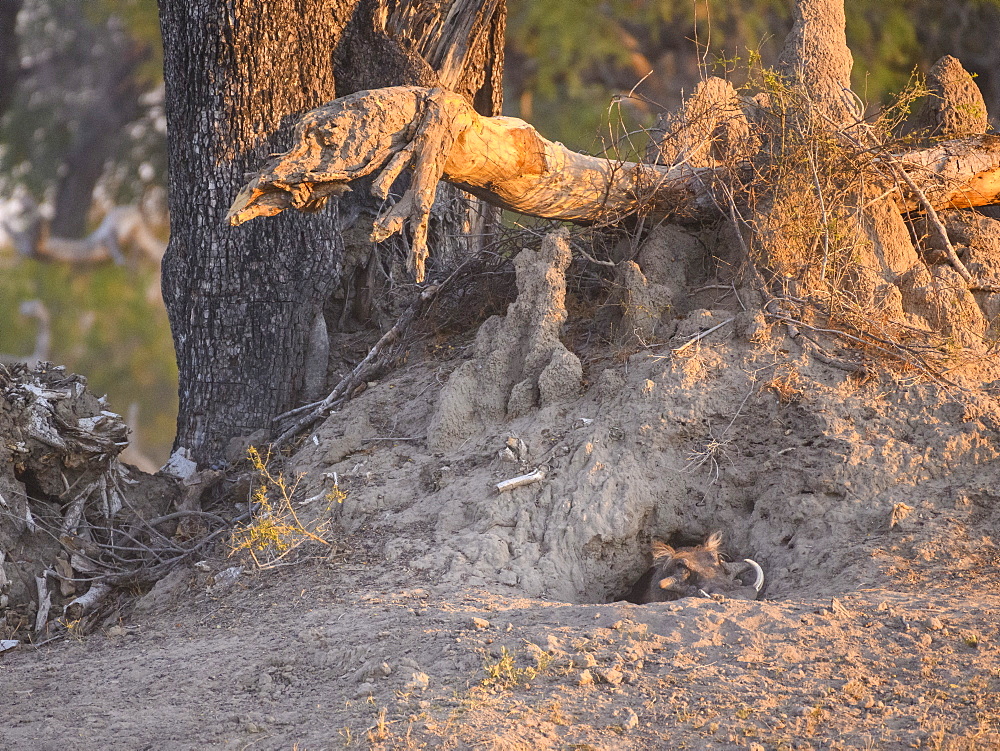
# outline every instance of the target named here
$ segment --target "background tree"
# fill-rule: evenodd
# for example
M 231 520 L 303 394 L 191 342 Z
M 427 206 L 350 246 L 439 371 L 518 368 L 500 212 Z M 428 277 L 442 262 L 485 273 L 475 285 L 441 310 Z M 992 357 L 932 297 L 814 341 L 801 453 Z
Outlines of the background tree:
M 16 89 L 21 70 L 20 52 L 17 33 L 17 17 L 20 10 L 21 0 L 0 0 L 0 37 L 6 41 L 0 51 L 0 119 L 9 107 Z
M 165 58 L 171 239 L 163 265 L 163 290 L 177 352 L 180 402 L 175 449 L 203 465 L 220 459 L 229 439 L 271 429 L 272 419 L 304 397 L 309 350 L 321 352 L 326 340 L 324 306 L 340 277 L 344 248 L 337 205 L 312 215 L 287 215 L 274 222 L 231 229 L 224 224 L 225 212 L 248 171 L 286 144 L 290 125 L 300 113 L 358 88 L 396 84 L 432 85 L 441 76 L 489 113 L 499 110 L 504 8 L 502 0 L 433 4 L 379 0 L 322 0 L 306 4 L 285 0 L 268 4 L 266 14 L 253 0 L 162 0 L 160 9 Z
M 156 92 L 161 83 L 159 38 L 153 3 L 134 0 L 100 0 L 86 5 L 69 1 L 9 0 L 0 6 L 0 25 L 5 41 L 0 69 L 0 97 L 8 99 L 7 115 L 0 124 L 0 167 L 3 173 L 0 189 L 26 188 L 37 203 L 51 202 L 51 233 L 72 239 L 86 234 L 95 189 L 101 179 L 111 202 L 130 202 L 161 177 L 163 164 L 162 117 Z
M 560 0 L 511 0 L 507 53 L 507 112 L 535 123 L 542 132 L 575 148 L 595 150 L 595 135 L 607 134 L 608 104 L 612 97 L 628 94 L 638 82 L 637 97 L 626 100 L 622 109 L 630 123 L 649 127 L 661 111 L 675 109 L 708 71 L 709 75 L 731 74 L 737 86 L 751 54 L 759 55 L 764 65 L 775 65 L 785 33 L 792 27 L 792 4 L 784 0 L 753 0 L 737 3 L 725 0 L 586 0 L 570 3 Z M 944 53 L 957 56 L 976 77 L 992 113 L 1000 110 L 1000 52 L 992 41 L 1000 29 L 1000 3 L 996 0 L 960 0 L 951 4 L 931 0 L 854 0 L 846 4 L 846 35 L 855 59 L 853 88 L 875 106 L 905 87 L 915 66 L 925 73 Z
M 5 0 L 0 3 L 0 161 L 0 263 L 5 271 L 0 286 L 0 351 L 23 356 L 33 351 L 38 322 L 19 313 L 25 300 L 42 300 L 51 317 L 51 360 L 87 377 L 95 392 L 108 395 L 108 407 L 125 415 L 133 404 L 138 408 L 139 424 L 136 437 L 161 462 L 168 456 L 176 426 L 176 368 L 169 327 L 159 294 L 158 265 L 125 249 L 127 265 L 54 263 L 18 254 L 7 241 L 41 217 L 23 211 L 26 204 L 38 203 L 43 216 L 53 219 L 54 232 L 87 233 L 99 226 L 109 206 L 142 200 L 143 211 L 166 244 L 165 202 L 161 197 L 165 166 L 165 148 L 159 27 L 155 0 Z M 82 239 L 61 244 L 64 248 L 86 244 Z

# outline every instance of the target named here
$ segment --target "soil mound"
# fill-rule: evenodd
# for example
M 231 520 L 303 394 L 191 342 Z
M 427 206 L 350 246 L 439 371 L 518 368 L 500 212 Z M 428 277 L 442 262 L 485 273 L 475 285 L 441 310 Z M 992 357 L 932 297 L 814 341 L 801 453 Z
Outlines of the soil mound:
M 557 232 L 516 259 L 518 297 L 505 314 L 485 321 L 472 341 L 457 336 L 448 347 L 413 345 L 409 362 L 347 403 L 303 442 L 285 469 L 300 478 L 293 498 L 304 519 L 335 484 L 347 497 L 334 508 L 337 533 L 319 561 L 254 575 L 221 556 L 176 569 L 140 600 L 132 614 L 85 641 L 5 652 L 0 697 L 14 721 L 0 729 L 0 746 L 56 748 L 72 733 L 83 748 L 241 748 L 591 748 L 995 748 L 1000 739 L 1000 601 L 998 457 L 1000 453 L 1000 371 L 985 334 L 976 358 L 935 381 L 918 369 L 875 367 L 874 355 L 762 310 L 758 296 L 726 272 L 736 251 L 714 236 L 666 226 L 653 231 L 619 275 L 608 309 L 594 308 L 574 286 L 567 235 Z M 641 606 L 618 602 L 649 564 L 652 541 L 686 545 L 719 530 L 730 558 L 753 557 L 766 573 L 761 601 L 695 598 Z M 44 498 L 56 526 L 66 511 L 49 479 L 73 464 L 65 459 L 31 470 L 53 448 L 35 435 L 5 443 L 14 472 L 0 479 L 4 499 Z M 995 230 L 993 222 L 970 214 L 961 221 L 978 263 L 994 263 L 982 240 Z M 972 301 L 989 331 L 996 325 L 996 295 L 977 292 Z M 3 539 L 10 551 L 37 535 L 23 526 Z M 28 435 L 9 409 L 1 414 L 13 436 Z M 533 479 L 501 492 L 496 485 L 523 475 Z M 35 711 L 40 696 L 59 696 L 41 715 Z

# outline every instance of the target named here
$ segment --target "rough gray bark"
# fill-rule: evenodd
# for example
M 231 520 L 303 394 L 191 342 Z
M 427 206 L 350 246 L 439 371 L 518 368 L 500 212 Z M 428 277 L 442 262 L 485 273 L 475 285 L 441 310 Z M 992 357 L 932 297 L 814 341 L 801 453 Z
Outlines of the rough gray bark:
M 164 40 L 170 195 L 171 239 L 163 264 L 163 290 L 178 356 L 180 404 L 175 448 L 204 466 L 220 459 L 229 439 L 271 429 L 272 418 L 303 400 L 309 334 L 340 276 L 344 248 L 335 205 L 313 215 L 287 215 L 276 222 L 231 229 L 224 222 L 228 202 L 250 171 L 270 154 L 288 147 L 291 124 L 305 111 L 333 99 L 364 80 L 373 84 L 405 83 L 423 69 L 411 39 L 397 30 L 409 29 L 407 11 L 426 4 L 383 0 L 319 0 L 309 3 L 281 0 L 269 4 L 265 14 L 253 0 L 160 0 L 160 14 Z M 473 45 L 485 59 L 503 28 L 503 4 L 457 0 L 474 10 L 493 4 L 487 32 Z M 489 81 L 498 82 L 499 71 L 482 64 Z M 434 8 L 446 14 L 449 3 Z
M 304 362 L 309 329 L 338 274 L 341 249 L 335 208 L 318 215 L 291 217 L 268 228 L 227 229 L 223 224 L 226 186 L 237 184 L 254 161 L 274 151 L 285 138 L 289 118 L 335 96 L 334 73 L 330 57 L 350 7 L 348 0 L 323 0 L 305 5 L 289 0 L 270 3 L 266 14 L 251 0 L 162 0 L 159 7 L 164 41 L 171 237 L 163 262 L 163 295 L 170 319 L 178 359 L 180 406 L 175 447 L 189 450 L 194 460 L 203 464 L 218 459 L 230 438 L 268 427 L 273 416 L 290 405 L 304 384 L 297 364 Z

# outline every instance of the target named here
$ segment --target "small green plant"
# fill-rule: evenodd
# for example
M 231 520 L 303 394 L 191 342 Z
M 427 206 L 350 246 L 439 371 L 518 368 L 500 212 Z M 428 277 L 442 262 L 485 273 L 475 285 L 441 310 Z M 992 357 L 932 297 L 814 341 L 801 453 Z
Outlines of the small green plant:
M 508 651 L 506 647 L 502 647 L 499 658 L 494 663 L 488 660 L 484 662 L 483 668 L 486 675 L 481 684 L 486 688 L 492 688 L 509 689 L 534 679 L 538 674 L 538 669 L 533 667 L 518 668 L 513 654 Z
M 329 515 L 321 515 L 318 521 L 304 524 L 296 513 L 292 500 L 300 478 L 289 484 L 281 472 L 273 472 L 269 467 L 271 456 L 270 449 L 264 457 L 255 446 L 249 446 L 248 458 L 258 475 L 258 482 L 253 491 L 253 511 L 250 520 L 233 531 L 230 540 L 230 556 L 246 550 L 258 568 L 265 569 L 274 567 L 307 542 L 315 542 L 325 545 L 330 543 L 322 536 L 328 532 Z M 346 495 L 336 484 L 326 497 L 330 503 L 341 503 Z

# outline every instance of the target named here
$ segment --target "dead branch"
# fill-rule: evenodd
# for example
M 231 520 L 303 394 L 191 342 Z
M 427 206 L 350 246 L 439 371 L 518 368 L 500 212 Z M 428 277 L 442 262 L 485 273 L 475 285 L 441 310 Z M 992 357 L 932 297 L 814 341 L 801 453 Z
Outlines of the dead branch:
M 922 356 L 913 352 L 911 348 L 895 341 L 883 339 L 868 332 L 857 332 L 861 335 L 854 335 L 842 330 L 814 326 L 780 312 L 773 306 L 767 305 L 764 312 L 769 318 L 784 323 L 789 329 L 789 336 L 800 345 L 804 339 L 797 327 L 801 327 L 814 332 L 842 338 L 861 346 L 875 349 L 892 358 L 904 362 L 925 375 L 931 380 L 951 386 L 956 385 L 926 363 Z M 842 361 L 844 365 L 841 369 L 852 370 L 849 361 Z M 815 354 L 815 349 L 809 349 L 810 353 Z M 867 369 L 856 371 L 863 374 Z
M 382 356 L 386 349 L 400 339 L 403 333 L 417 317 L 422 307 L 428 302 L 433 299 L 444 285 L 440 284 L 427 286 L 414 301 L 400 316 L 395 323 L 376 343 L 362 361 L 358 363 L 352 371 L 339 382 L 325 399 L 312 405 L 305 415 L 299 418 L 279 436 L 274 445 L 280 447 L 303 430 L 324 417 L 338 404 L 347 399 L 350 395 L 381 363 Z M 303 412 L 300 408 L 277 418 L 277 420 Z
M 919 188 L 910 175 L 901 169 L 895 169 L 916 197 L 939 241 L 943 245 L 951 265 L 968 284 L 972 283 L 973 279 L 970 273 L 958 256 L 948 237 L 947 231 L 934 208 L 923 191 Z
M 412 265 L 418 281 L 423 279 L 428 215 L 438 180 L 449 181 L 492 204 L 533 216 L 583 223 L 610 222 L 640 211 L 670 221 L 698 222 L 719 218 L 719 201 L 712 195 L 716 185 L 733 176 L 732 166 L 693 167 L 685 162 L 668 166 L 618 161 L 577 153 L 542 137 L 530 124 L 515 118 L 482 116 L 460 95 L 440 89 L 392 87 L 348 95 L 304 115 L 297 129 L 293 148 L 270 161 L 237 195 L 226 218 L 233 225 L 293 208 L 304 211 L 320 210 L 330 196 L 344 194 L 353 180 L 375 173 L 374 193 L 386 197 L 395 178 L 409 166 L 414 170 L 410 188 L 375 223 L 372 239 L 381 240 L 409 225 L 412 233 Z M 978 135 L 875 160 L 903 170 L 933 208 L 966 208 L 1000 202 L 1000 136 Z M 916 192 L 900 199 L 900 211 L 926 210 Z
M 87 613 L 93 611 L 112 591 L 112 587 L 105 583 L 96 580 L 84 595 L 76 598 L 64 606 L 64 615 L 73 620 L 77 620 Z
M 677 219 L 689 213 L 703 219 L 715 209 L 692 178 L 699 171 L 685 165 L 667 166 L 622 162 L 577 153 L 542 137 L 530 124 L 512 117 L 483 117 L 460 95 L 443 90 L 412 87 L 393 87 L 348 95 L 306 114 L 298 124 L 294 148 L 270 161 L 237 195 L 226 218 L 234 226 L 258 216 L 271 216 L 289 208 L 315 212 L 333 195 L 344 194 L 353 180 L 380 171 L 372 190 L 383 197 L 402 170 L 412 164 L 414 176 L 410 187 L 391 209 L 376 220 L 373 239 L 384 239 L 409 223 L 413 236 L 413 263 L 418 281 L 423 279 L 427 216 L 438 180 L 445 179 L 492 204 L 534 216 L 586 223 L 614 220 L 649 206 L 665 208 Z

